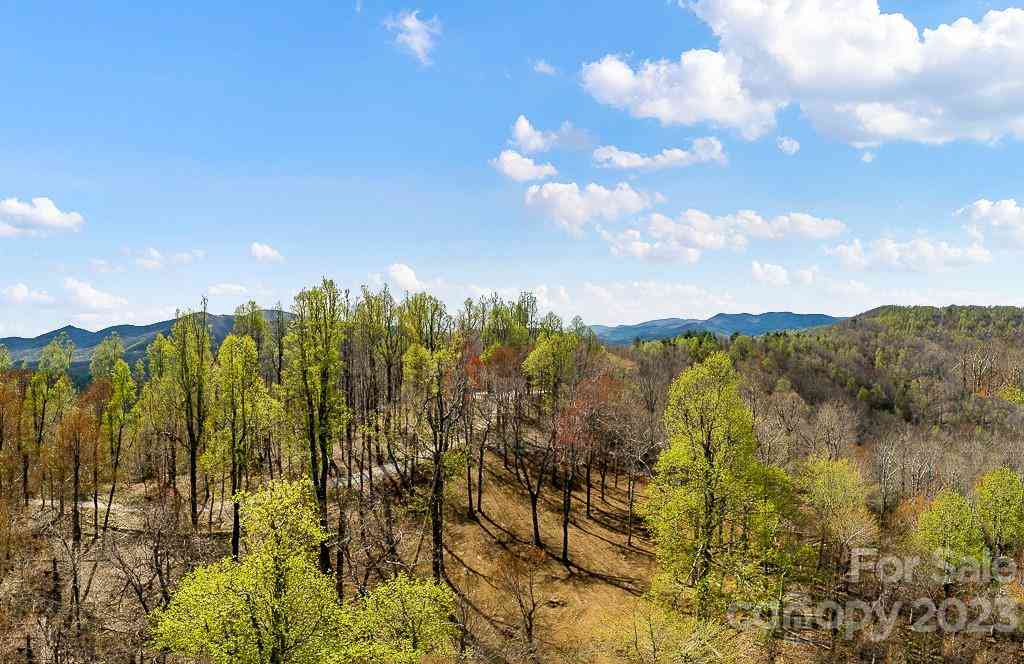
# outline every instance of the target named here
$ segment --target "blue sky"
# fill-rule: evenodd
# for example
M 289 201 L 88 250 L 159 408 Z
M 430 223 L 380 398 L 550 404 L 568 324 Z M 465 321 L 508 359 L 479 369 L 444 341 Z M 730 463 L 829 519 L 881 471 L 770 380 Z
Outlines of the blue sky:
M 490 291 L 536 290 L 544 307 L 598 324 L 776 309 L 849 315 L 885 303 L 1024 304 L 1019 285 L 1024 232 L 1020 171 L 1024 133 L 1024 12 L 1007 3 L 965 1 L 743 0 L 559 3 L 350 3 L 199 3 L 172 8 L 152 3 L 0 3 L 0 265 L 0 336 L 33 335 L 70 322 L 93 330 L 111 323 L 157 321 L 209 294 L 211 311 L 227 312 L 249 298 L 270 306 L 327 274 L 349 289 L 389 282 L 397 291 L 429 289 L 451 303 Z

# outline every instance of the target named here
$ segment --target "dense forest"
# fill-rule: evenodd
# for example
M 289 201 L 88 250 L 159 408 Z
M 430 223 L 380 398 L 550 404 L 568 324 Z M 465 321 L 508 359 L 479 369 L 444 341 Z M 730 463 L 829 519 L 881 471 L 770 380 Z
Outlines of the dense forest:
M 110 336 L 92 352 L 87 382 L 70 379 L 75 344 L 56 336 L 33 367 L 16 366 L 0 346 L 0 662 L 392 663 L 397 662 L 1004 662 L 1024 659 L 1024 587 L 1016 570 L 1024 555 L 1024 309 L 979 307 L 884 307 L 825 328 L 755 337 L 692 332 L 674 339 L 604 347 L 585 324 L 538 311 L 536 297 L 472 299 L 455 311 L 427 293 L 347 292 L 328 280 L 300 292 L 290 306 L 265 313 L 252 302 L 236 311 L 232 332 L 215 344 L 205 303 L 179 314 L 168 336 L 158 335 L 132 365 L 118 336 Z

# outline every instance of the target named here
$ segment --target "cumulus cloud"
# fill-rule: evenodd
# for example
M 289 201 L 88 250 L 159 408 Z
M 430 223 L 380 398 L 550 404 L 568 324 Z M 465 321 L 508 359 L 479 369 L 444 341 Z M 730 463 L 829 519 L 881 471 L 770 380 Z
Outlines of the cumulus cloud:
M 790 280 L 788 271 L 782 266 L 754 261 L 752 263 L 752 276 L 756 282 L 775 287 L 781 287 L 789 285 Z
M 85 222 L 84 218 L 80 213 L 72 211 L 67 212 L 60 210 L 51 199 L 44 197 L 36 197 L 27 202 L 14 198 L 0 199 L 0 237 L 10 237 L 29 234 L 38 234 L 46 231 L 61 230 L 78 231 Z
M 427 66 L 432 64 L 431 53 L 436 46 L 436 41 L 442 31 L 442 26 L 440 21 L 436 16 L 428 20 L 420 20 L 418 10 L 400 12 L 399 17 L 393 17 L 386 20 L 385 25 L 388 30 L 396 33 L 395 40 L 396 45 L 412 54 L 422 65 Z
M 533 70 L 538 73 L 549 76 L 553 76 L 557 74 L 557 69 L 542 59 L 539 59 L 534 62 Z
M 509 144 L 520 149 L 524 153 L 528 154 L 548 151 L 556 147 L 580 148 L 590 142 L 585 131 L 576 128 L 568 121 L 563 122 L 557 131 L 545 131 L 535 128 L 525 115 L 519 115 L 512 127 L 512 139 L 509 140 Z
M 823 239 L 834 237 L 845 231 L 845 223 L 835 219 L 817 217 L 804 213 L 791 213 L 768 218 L 750 210 L 742 210 L 730 215 L 714 216 L 696 209 L 688 209 L 675 218 L 655 212 L 647 219 L 646 234 L 637 229 L 630 229 L 614 235 L 602 229 L 599 234 L 608 244 L 613 254 L 655 261 L 675 260 L 692 263 L 699 260 L 703 250 L 744 249 L 752 239 L 766 240 L 780 240 L 788 238 Z
M 389 266 L 388 271 L 389 278 L 400 290 L 410 292 L 419 292 L 427 289 L 427 285 L 418 279 L 414 270 L 406 264 L 402 263 L 396 263 Z
M 864 163 L 868 164 L 873 162 L 876 156 L 873 151 L 864 151 L 861 155 L 860 160 Z
M 661 60 L 643 62 L 635 69 L 619 55 L 608 55 L 598 61 L 584 64 L 581 75 L 584 89 L 599 102 L 626 110 L 635 117 L 656 119 L 664 125 L 690 125 L 702 122 L 735 129 L 748 139 L 758 138 L 775 125 L 775 111 L 782 105 L 780 101 L 754 99 L 741 82 L 742 62 L 737 58 L 708 50 L 691 50 L 682 54 L 678 61 Z
M 575 183 L 548 183 L 541 185 L 531 185 L 525 193 L 525 205 L 541 212 L 570 232 L 577 233 L 590 221 L 597 220 L 613 221 L 629 215 L 635 214 L 651 207 L 656 197 L 634 190 L 629 184 L 619 183 L 612 190 L 592 182 L 582 189 Z
M 13 285 L 0 289 L 0 295 L 6 301 L 15 304 L 50 304 L 55 300 L 45 291 L 32 289 L 23 283 L 18 283 Z
M 957 211 L 957 215 L 966 217 L 975 225 L 974 232 L 977 237 L 981 227 L 987 228 L 999 236 L 1020 248 L 1024 248 L 1024 210 L 1015 199 L 1005 199 L 997 201 L 992 201 L 985 199 L 980 199 L 969 205 Z
M 64 287 L 68 292 L 73 302 L 78 305 L 92 311 L 103 311 L 116 309 L 127 305 L 127 299 L 96 289 L 90 284 L 71 277 L 66 277 L 63 283 Z
M 978 22 L 967 18 L 921 30 L 902 14 L 882 12 L 876 0 L 693 0 L 680 5 L 691 8 L 719 39 L 719 50 L 688 50 L 677 60 L 645 61 L 634 66 L 615 54 L 583 66 L 583 87 L 599 102 L 626 109 L 635 116 L 655 118 L 666 124 L 692 124 L 703 122 L 734 128 L 747 138 L 757 138 L 774 125 L 777 109 L 795 103 L 819 130 L 861 147 L 899 140 L 938 144 L 959 139 L 991 141 L 1004 136 L 1024 137 L 1024 9 L 989 10 Z
M 859 239 L 827 249 L 828 254 L 837 257 L 844 266 L 850 269 L 861 270 L 871 267 L 880 267 L 900 271 L 929 272 L 942 272 L 955 268 L 988 263 L 992 261 L 992 254 L 982 244 L 976 241 L 966 246 L 956 246 L 944 241 L 936 241 L 926 238 L 916 238 L 905 242 L 901 242 L 888 238 L 883 238 L 872 243 L 867 249 Z
M 498 157 L 490 161 L 491 165 L 497 170 L 506 176 L 516 181 L 523 182 L 544 179 L 558 174 L 557 170 L 551 163 L 539 164 L 513 150 L 503 150 Z
M 615 146 L 601 146 L 594 150 L 593 155 L 594 161 L 600 166 L 608 168 L 655 170 L 674 167 L 681 167 L 710 162 L 725 164 L 727 160 L 723 146 L 717 138 L 708 137 L 695 139 L 688 150 L 677 148 L 668 148 L 655 155 L 649 156 L 622 150 Z
M 800 143 L 796 140 L 787 136 L 782 136 L 777 139 L 777 145 L 778 149 L 787 155 L 791 156 L 796 154 L 800 149 Z
M 244 294 L 248 292 L 247 288 L 239 284 L 229 283 L 219 283 L 210 286 L 208 291 L 211 296 L 235 296 Z
M 270 263 L 279 263 L 284 262 L 284 258 L 278 250 L 269 245 L 258 242 L 253 242 L 250 246 L 250 255 L 259 262 Z

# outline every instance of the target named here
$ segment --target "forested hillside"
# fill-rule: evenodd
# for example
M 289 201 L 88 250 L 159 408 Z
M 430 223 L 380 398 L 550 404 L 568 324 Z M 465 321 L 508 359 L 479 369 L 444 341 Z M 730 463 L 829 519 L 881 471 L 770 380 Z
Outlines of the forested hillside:
M 29 370 L 0 348 L 0 662 L 637 662 L 1004 662 L 1024 657 L 1024 631 L 1018 628 L 1024 594 L 1016 568 L 1024 553 L 1024 310 L 1009 308 L 881 308 L 825 328 L 754 336 L 696 331 L 671 339 L 604 347 L 588 326 L 539 311 L 534 296 L 481 298 L 453 311 L 425 292 L 396 299 L 388 290 L 347 292 L 327 280 L 298 294 L 285 316 L 267 316 L 253 303 L 239 309 L 221 340 L 204 305 L 183 314 L 133 356 L 120 336 L 106 336 L 91 352 L 89 379 L 77 387 L 68 374 L 79 352 L 69 334 L 54 334 Z

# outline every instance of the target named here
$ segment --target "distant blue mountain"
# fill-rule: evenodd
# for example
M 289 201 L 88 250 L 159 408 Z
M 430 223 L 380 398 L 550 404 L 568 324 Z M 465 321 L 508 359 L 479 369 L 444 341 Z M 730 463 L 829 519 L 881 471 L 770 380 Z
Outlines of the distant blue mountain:
M 674 338 L 687 332 L 708 332 L 721 336 L 730 336 L 735 333 L 754 336 L 775 332 L 802 330 L 835 324 L 845 319 L 821 314 L 797 314 L 789 312 L 770 312 L 761 314 L 718 314 L 705 320 L 673 318 L 654 320 L 633 325 L 607 326 L 595 325 L 591 327 L 601 342 L 612 345 L 628 345 L 638 339 L 643 341 Z

